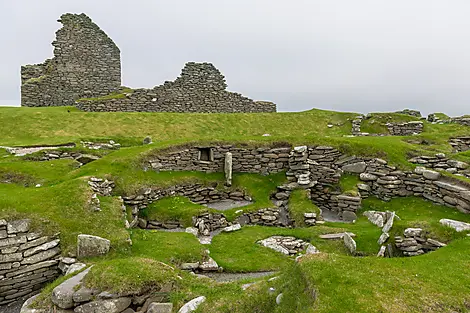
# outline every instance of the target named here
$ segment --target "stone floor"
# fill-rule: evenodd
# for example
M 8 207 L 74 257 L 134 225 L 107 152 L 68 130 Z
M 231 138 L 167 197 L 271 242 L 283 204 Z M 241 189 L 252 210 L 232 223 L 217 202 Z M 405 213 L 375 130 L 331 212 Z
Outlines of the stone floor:
M 340 222 L 344 223 L 344 221 L 340 219 L 337 213 L 338 212 L 336 212 L 329 210 L 322 210 L 321 215 L 322 216 L 324 221 L 329 222 Z
M 232 200 L 226 199 L 228 200 L 222 200 L 218 202 L 215 202 L 204 205 L 215 210 L 224 211 L 229 210 L 234 208 L 238 208 L 246 206 L 251 204 L 254 202 L 248 201 L 238 201 Z
M 206 276 L 218 282 L 230 282 L 247 279 L 264 277 L 277 273 L 273 271 L 269 271 L 267 272 L 262 272 L 240 273 L 204 273 L 204 276 Z

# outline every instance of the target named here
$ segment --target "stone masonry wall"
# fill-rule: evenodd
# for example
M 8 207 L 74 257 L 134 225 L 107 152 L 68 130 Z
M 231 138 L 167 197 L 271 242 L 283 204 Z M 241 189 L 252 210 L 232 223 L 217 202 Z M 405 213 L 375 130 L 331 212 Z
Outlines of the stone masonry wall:
M 111 99 L 97 100 L 88 100 L 84 99 L 77 102 L 77 107 L 83 111 L 106 112 L 182 112 L 186 113 L 191 112 L 224 113 L 247 112 L 276 112 L 276 105 L 270 102 L 256 102 L 240 94 L 227 91 L 227 87 L 224 76 L 220 72 L 212 63 L 199 63 L 191 62 L 186 64 L 182 71 L 181 76 L 172 82 L 165 82 L 163 85 L 157 86 L 152 89 L 138 89 L 130 93 L 125 94 L 125 97 Z
M 423 122 L 419 121 L 410 121 L 412 122 L 400 123 L 389 123 L 388 122 L 387 127 L 391 135 L 396 136 L 405 136 L 414 135 L 422 133 L 423 129 Z
M 453 148 L 455 152 L 462 152 L 470 150 L 470 136 L 466 136 L 462 137 L 459 137 L 450 139 L 449 142 L 450 144 Z
M 106 95 L 121 87 L 121 73 L 120 50 L 108 36 L 85 14 L 63 14 L 59 20 L 64 26 L 56 32 L 56 39 L 52 44 L 54 48 L 54 57 L 41 64 L 21 66 L 21 102 L 23 106 L 74 106 L 77 99 L 85 97 L 97 97 Z
M 30 220 L 22 220 L 10 221 L 0 220 L 0 306 L 13 302 L 21 298 L 27 298 L 36 293 L 47 283 L 57 278 L 60 272 L 58 267 L 60 254 L 60 240 L 55 237 L 47 237 L 30 231 Z
M 214 172 L 222 172 L 224 167 L 225 153 L 232 152 L 233 172 L 242 172 L 268 174 L 276 173 L 285 170 L 288 166 L 290 147 L 270 148 L 245 148 L 228 145 L 216 146 L 201 146 L 185 148 L 177 151 L 167 153 L 164 151 L 150 159 L 149 164 L 153 170 L 162 171 L 191 171 Z

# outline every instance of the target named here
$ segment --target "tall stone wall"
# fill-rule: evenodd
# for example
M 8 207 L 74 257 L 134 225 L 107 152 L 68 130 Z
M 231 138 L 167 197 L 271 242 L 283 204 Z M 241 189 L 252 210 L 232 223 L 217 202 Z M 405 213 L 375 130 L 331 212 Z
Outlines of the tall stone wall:
M 60 272 L 58 266 L 60 253 L 59 238 L 46 237 L 34 232 L 30 231 L 30 220 L 22 220 L 10 221 L 0 220 L 0 306 L 13 302 L 21 298 L 27 298 L 33 294 L 38 293 L 41 288 L 47 283 L 57 278 Z
M 237 93 L 226 91 L 227 87 L 224 76 L 210 63 L 200 63 L 190 62 L 185 65 L 180 76 L 174 81 L 165 83 L 152 89 L 138 89 L 130 93 L 126 93 L 124 97 L 117 97 L 113 99 L 94 99 L 88 100 L 84 99 L 77 101 L 77 107 L 83 111 L 106 112 L 175 112 L 186 113 L 191 112 L 224 113 L 249 112 L 255 113 L 262 112 L 276 112 L 276 104 L 269 102 L 254 101 Z
M 56 39 L 52 44 L 54 48 L 54 57 L 41 64 L 21 66 L 21 102 L 23 106 L 74 106 L 77 99 L 85 97 L 97 97 L 105 95 L 118 89 L 121 85 L 121 73 L 120 50 L 108 36 L 85 14 L 63 14 L 59 20 L 64 26 L 56 32 Z

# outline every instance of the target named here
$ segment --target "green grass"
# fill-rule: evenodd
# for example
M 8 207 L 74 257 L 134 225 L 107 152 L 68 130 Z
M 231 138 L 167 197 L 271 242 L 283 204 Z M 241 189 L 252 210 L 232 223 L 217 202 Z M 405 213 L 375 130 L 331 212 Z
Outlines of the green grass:
M 84 284 L 89 288 L 101 290 L 106 290 L 110 292 L 119 293 L 125 292 L 135 294 L 141 294 L 149 290 L 159 290 L 162 286 L 170 284 L 175 287 L 179 284 L 177 276 L 179 272 L 167 265 L 161 262 L 152 259 L 135 257 L 127 257 L 127 258 L 107 260 L 95 264 L 88 275 L 84 278 Z
M 355 258 L 334 254 L 313 256 L 303 260 L 300 264 L 301 270 L 307 281 L 316 289 L 318 297 L 314 306 L 304 308 L 295 312 L 417 312 L 467 312 L 470 308 L 470 276 L 466 274 L 470 267 L 470 260 L 468 256 L 470 249 L 470 239 L 462 239 L 452 243 L 449 247 L 422 256 L 410 258 L 381 258 L 371 257 Z
M 113 249 L 120 250 L 127 249 L 128 245 L 126 241 L 128 234 L 124 228 L 124 224 L 119 203 L 116 199 L 105 197 L 100 197 L 102 212 L 93 212 L 87 203 L 91 193 L 86 183 L 79 178 L 52 186 L 37 188 L 26 188 L 12 184 L 0 184 L 0 214 L 3 218 L 10 219 L 21 217 L 26 217 L 34 220 L 36 230 L 49 234 L 61 232 L 62 247 L 64 254 L 70 251 L 74 251 L 77 235 L 82 233 L 95 235 L 111 239 Z
M 179 264 L 187 262 L 198 262 L 202 260 L 204 248 L 193 234 L 156 231 L 153 231 L 134 229 L 131 238 L 133 243 L 131 251 L 132 255 L 144 258 L 148 258 L 171 264 L 179 265 Z
M 319 214 L 320 210 L 308 197 L 308 193 L 306 190 L 299 189 L 292 191 L 289 201 L 289 211 L 291 219 L 293 219 L 296 227 L 305 227 L 304 218 L 304 213 L 314 213 Z
M 211 211 L 207 207 L 193 203 L 187 197 L 168 197 L 159 200 L 148 205 L 146 209 L 139 211 L 142 217 L 148 220 L 152 220 L 161 222 L 178 221 L 185 227 L 189 227 L 192 226 L 192 217 L 200 215 L 204 212 Z
M 358 193 L 357 184 L 362 182 L 361 181 L 358 176 L 359 175 L 347 174 L 343 174 L 340 179 L 340 180 L 339 184 L 342 191 L 342 192 L 352 196 L 356 196 Z

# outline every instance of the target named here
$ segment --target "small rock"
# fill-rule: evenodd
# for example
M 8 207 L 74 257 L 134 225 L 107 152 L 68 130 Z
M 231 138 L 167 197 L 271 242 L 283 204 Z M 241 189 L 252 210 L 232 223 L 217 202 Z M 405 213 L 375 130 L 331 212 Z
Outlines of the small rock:
M 356 243 L 352 237 L 347 233 L 344 233 L 343 240 L 346 247 L 353 256 L 356 252 Z
M 173 309 L 173 304 L 171 303 L 156 303 L 154 302 L 150 304 L 147 310 L 147 313 L 172 313 Z
M 110 248 L 110 240 L 106 239 L 96 236 L 82 234 L 78 235 L 77 248 L 77 254 L 79 258 L 87 257 L 91 257 L 104 255 L 108 253 Z
M 283 295 L 283 293 L 280 293 L 276 298 L 276 304 L 280 305 L 279 304 L 281 303 Z
M 226 232 L 231 232 L 236 231 L 241 229 L 241 225 L 237 223 L 238 224 L 234 224 L 230 226 L 224 228 L 223 231 Z
M 144 138 L 143 141 L 143 145 L 147 145 L 152 143 L 152 138 L 149 136 L 148 136 Z

